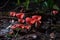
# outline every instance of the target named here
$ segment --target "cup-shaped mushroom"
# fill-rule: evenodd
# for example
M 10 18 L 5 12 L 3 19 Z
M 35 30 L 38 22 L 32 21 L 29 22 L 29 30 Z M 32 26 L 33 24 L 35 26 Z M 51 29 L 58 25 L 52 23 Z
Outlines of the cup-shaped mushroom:
M 26 21 L 23 19 L 18 19 L 19 24 L 20 23 L 24 23 Z
M 36 21 L 42 20 L 40 19 L 43 17 L 36 15 L 32 16 L 33 19 L 36 19 Z
M 16 17 L 20 19 L 24 18 L 24 13 L 18 13 L 17 12 Z
M 31 26 L 30 25 L 26 25 L 25 28 L 26 29 L 30 29 Z
M 14 30 L 15 28 L 16 30 L 16 25 L 12 25 L 14 26 L 9 27 Z
M 57 10 L 53 10 L 52 12 L 54 15 L 58 14 L 58 11 Z
M 16 17 L 16 12 L 10 12 L 10 16 L 14 17 L 15 15 Z

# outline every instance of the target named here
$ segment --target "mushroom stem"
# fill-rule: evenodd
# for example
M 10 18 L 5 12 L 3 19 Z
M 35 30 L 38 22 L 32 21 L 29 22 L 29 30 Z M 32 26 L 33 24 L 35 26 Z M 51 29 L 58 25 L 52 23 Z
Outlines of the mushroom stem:
M 35 24 L 35 27 L 37 27 L 37 21 Z

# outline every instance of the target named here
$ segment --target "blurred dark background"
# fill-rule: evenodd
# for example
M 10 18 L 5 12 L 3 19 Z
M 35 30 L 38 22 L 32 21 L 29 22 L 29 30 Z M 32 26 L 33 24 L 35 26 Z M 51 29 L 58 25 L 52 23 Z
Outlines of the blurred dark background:
M 16 2 L 17 4 L 17 0 L 0 0 L 0 11 L 9 11 L 15 9 L 17 7 Z M 57 4 L 60 9 L 60 0 L 53 0 L 55 4 Z M 19 0 L 22 2 L 20 3 L 27 1 L 25 0 Z M 48 0 L 46 0 L 46 1 L 47 1 Z

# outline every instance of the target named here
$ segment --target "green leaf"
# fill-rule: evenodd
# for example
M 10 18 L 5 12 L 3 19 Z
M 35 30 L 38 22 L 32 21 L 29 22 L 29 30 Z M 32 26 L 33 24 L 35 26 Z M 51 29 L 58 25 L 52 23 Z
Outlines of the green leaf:
M 9 34 L 7 34 L 6 37 L 9 38 L 13 37 L 13 35 Z
M 28 9 L 30 0 L 28 0 L 26 5 L 26 9 Z
M 38 3 L 38 0 L 33 0 L 37 3 Z
M 27 10 L 29 6 L 30 0 L 26 0 L 26 3 L 25 1 L 23 5 L 26 9 Z
M 20 5 L 20 0 L 17 0 L 17 4 Z
M 44 4 L 47 8 L 48 6 L 47 2 L 44 2 Z
M 48 0 L 47 3 L 49 8 L 53 8 L 53 4 L 54 6 L 53 1 L 54 0 Z
M 54 4 L 53 9 L 59 10 L 59 8 L 56 4 L 55 6 Z

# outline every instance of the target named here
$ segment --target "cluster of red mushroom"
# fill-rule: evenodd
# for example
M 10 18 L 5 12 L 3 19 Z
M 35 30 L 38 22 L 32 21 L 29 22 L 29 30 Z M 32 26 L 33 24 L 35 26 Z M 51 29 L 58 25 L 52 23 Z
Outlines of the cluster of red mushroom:
M 20 24 L 16 24 L 11 27 L 12 29 L 19 28 L 26 29 L 30 29 L 31 27 L 31 25 L 35 24 L 39 25 L 37 24 L 42 22 L 41 21 L 42 16 L 34 15 L 31 17 L 27 17 L 24 19 L 25 14 L 23 13 L 10 12 L 10 16 L 14 17 L 15 15 L 18 19 L 18 22 L 20 22 Z M 25 21 L 26 25 L 22 24 L 23 23 L 24 23 Z
M 20 24 L 16 24 L 11 27 L 13 30 L 17 28 L 26 29 L 28 29 L 32 26 L 28 25 Z

